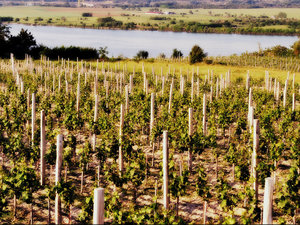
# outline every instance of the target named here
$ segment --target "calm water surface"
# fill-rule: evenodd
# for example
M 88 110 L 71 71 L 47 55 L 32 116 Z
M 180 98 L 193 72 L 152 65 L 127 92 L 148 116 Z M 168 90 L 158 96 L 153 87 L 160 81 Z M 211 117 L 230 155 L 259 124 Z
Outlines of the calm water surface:
M 166 54 L 168 58 L 171 54 L 173 49 L 176 48 L 182 51 L 185 57 L 187 56 L 193 45 L 197 44 L 205 50 L 209 56 L 216 56 L 220 55 L 225 56 L 235 54 L 240 54 L 247 51 L 251 52 L 259 50 L 259 45 L 263 48 L 279 45 L 289 47 L 297 40 L 297 36 L 277 36 L 255 35 L 220 34 L 207 34 L 185 33 L 164 32 L 154 31 L 135 31 L 113 30 L 104 30 L 60 27 L 46 26 L 34 26 L 15 24 L 11 24 L 11 33 L 15 35 L 23 28 L 31 32 L 39 44 L 45 45 L 49 47 L 63 46 L 77 46 L 98 48 L 107 46 L 110 56 L 116 57 L 120 55 L 127 57 L 134 57 L 139 50 L 148 50 L 150 57 L 155 57 L 162 53 Z

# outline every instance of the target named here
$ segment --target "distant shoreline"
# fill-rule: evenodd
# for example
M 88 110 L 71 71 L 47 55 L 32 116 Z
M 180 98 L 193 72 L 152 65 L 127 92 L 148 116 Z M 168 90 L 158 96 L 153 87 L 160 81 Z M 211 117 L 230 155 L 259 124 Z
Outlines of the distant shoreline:
M 134 30 L 141 31 L 153 31 L 164 32 L 185 33 L 189 33 L 210 34 L 229 34 L 250 35 L 255 35 L 276 36 L 299 36 L 300 38 L 300 33 L 290 33 L 292 34 L 286 33 L 288 34 L 281 32 L 276 33 L 264 32 L 255 32 L 257 33 L 251 32 L 236 32 L 216 31 L 218 30 L 203 32 L 199 32 L 179 31 L 175 31 L 171 29 L 166 29 L 162 30 L 153 28 L 154 29 L 140 28 L 128 29 L 124 29 L 116 27 L 112 28 L 106 27 L 84 26 L 79 26 L 73 25 L 69 26 L 67 25 L 43 24 L 23 23 L 18 23 L 12 22 L 14 23 L 3 23 L 8 25 L 11 24 L 25 25 L 32 26 L 49 26 L 56 27 L 77 28 L 85 29 L 104 30 L 115 30 L 134 31 Z

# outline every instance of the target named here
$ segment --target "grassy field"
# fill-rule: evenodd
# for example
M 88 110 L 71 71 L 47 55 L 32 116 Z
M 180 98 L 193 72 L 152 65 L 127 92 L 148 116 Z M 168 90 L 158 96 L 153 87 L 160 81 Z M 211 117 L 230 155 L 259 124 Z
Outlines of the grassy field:
M 154 20 L 150 18 L 154 16 L 145 13 L 151 9 L 149 8 L 143 8 L 140 10 L 124 10 L 120 8 L 74 8 L 52 7 L 42 7 L 34 6 L 30 7 L 22 6 L 17 6 L 15 7 L 0 7 L 0 16 L 9 16 L 20 19 L 19 23 L 32 24 L 34 23 L 44 25 L 49 24 L 61 26 L 82 26 L 97 27 L 97 18 L 111 16 L 115 19 L 124 22 L 122 23 L 134 22 L 140 27 L 146 26 L 144 24 L 149 24 L 155 27 L 162 26 L 168 26 L 171 20 L 188 22 L 193 21 L 203 23 L 210 23 L 216 21 L 232 21 L 236 18 L 245 18 L 248 16 L 256 16 L 254 17 L 265 16 L 272 17 L 278 15 L 279 12 L 285 12 L 288 18 L 300 19 L 300 8 L 276 8 L 254 9 L 173 9 L 161 9 L 163 12 L 170 11 L 177 13 L 173 15 L 160 15 L 167 18 L 164 20 Z M 287 29 L 287 26 L 271 25 L 263 28 L 283 29 Z M 85 12 L 89 12 L 93 14 L 93 17 L 83 18 L 81 14 Z M 37 20 L 38 17 L 42 18 L 44 20 Z M 250 24 L 242 25 L 243 28 Z
M 187 63 L 181 62 L 171 63 L 164 61 L 156 60 L 152 63 L 147 61 L 142 62 L 142 61 L 138 62 L 132 60 L 124 61 L 114 63 L 110 63 L 110 67 L 114 68 L 120 64 L 120 68 L 126 65 L 128 71 L 132 71 L 134 67 L 136 72 L 142 72 L 142 64 L 144 63 L 145 70 L 148 74 L 152 74 L 152 67 L 156 74 L 160 74 L 162 68 L 165 74 L 171 67 L 170 73 L 173 74 L 175 68 L 175 73 L 178 74 L 181 70 L 183 74 L 187 74 L 188 70 L 190 74 L 194 70 L 195 75 L 198 70 L 201 77 L 204 79 L 206 74 L 208 74 L 208 71 L 213 71 L 214 74 L 217 75 L 223 74 L 223 77 L 229 70 L 231 71 L 232 79 L 235 80 L 238 78 L 242 78 L 245 80 L 247 76 L 247 71 L 249 71 L 251 77 L 257 79 L 265 79 L 265 70 L 269 71 L 270 76 L 278 79 L 283 83 L 286 79 L 287 75 L 287 71 L 284 71 L 276 69 L 268 69 L 261 67 L 240 67 L 236 66 L 214 65 L 208 65 L 204 63 L 200 63 L 193 65 Z M 295 73 L 295 82 L 300 84 L 300 73 Z M 290 80 L 294 76 L 290 73 Z
M 15 18 L 35 17 L 54 18 L 63 16 L 68 18 L 73 17 L 81 17 L 82 12 L 91 12 L 95 17 L 112 16 L 119 16 L 123 13 L 130 14 L 134 14 L 138 16 L 146 19 L 152 16 L 150 15 L 145 15 L 145 12 L 149 11 L 149 8 L 142 8 L 141 11 L 133 10 L 124 10 L 120 8 L 69 8 L 59 7 L 19 6 L 13 7 L 0 7 L 0 16 L 11 16 Z M 168 15 L 168 17 L 175 18 L 180 18 L 182 17 L 186 20 L 194 20 L 198 19 L 202 20 L 206 20 L 222 18 L 229 18 L 224 14 L 229 14 L 238 16 L 245 15 L 258 16 L 265 15 L 270 17 L 275 16 L 280 12 L 285 12 L 288 18 L 300 19 L 300 8 L 262 8 L 260 9 L 192 9 L 193 14 L 190 14 L 190 9 L 161 9 L 164 11 L 171 11 L 176 13 L 176 15 Z M 188 15 L 184 16 L 179 15 L 181 13 L 185 13 Z M 219 14 L 219 16 L 213 16 L 211 15 Z

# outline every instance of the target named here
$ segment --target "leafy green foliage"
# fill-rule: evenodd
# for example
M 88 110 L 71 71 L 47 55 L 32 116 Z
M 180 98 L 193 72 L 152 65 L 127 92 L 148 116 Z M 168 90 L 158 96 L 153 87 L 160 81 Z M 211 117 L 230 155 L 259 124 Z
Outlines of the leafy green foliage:
M 210 188 L 207 182 L 207 176 L 204 170 L 204 168 L 200 167 L 199 166 L 198 172 L 198 176 L 196 186 L 197 194 L 202 197 L 205 201 L 208 201 L 212 196 L 209 190 L 210 190 Z
M 283 190 L 279 193 L 279 197 L 276 202 L 277 202 L 278 206 L 286 215 L 295 216 L 295 211 L 299 206 L 300 203 L 299 198 L 299 174 L 296 168 L 292 167 L 290 170 L 290 173 L 287 181 L 283 186 Z
M 33 200 L 33 192 L 37 191 L 39 188 L 39 182 L 34 170 L 33 169 L 21 164 L 20 164 L 16 166 L 10 171 L 5 171 L 4 175 L 5 175 L 4 183 L 3 185 L 3 189 L 4 191 L 8 191 L 9 194 L 14 195 L 19 199 L 22 200 L 27 203 L 31 203 Z
M 206 53 L 204 53 L 203 49 L 198 46 L 199 45 L 194 45 L 191 50 L 190 55 L 189 53 L 190 59 L 190 63 L 193 64 L 198 62 L 202 62 L 205 57 L 206 57 Z

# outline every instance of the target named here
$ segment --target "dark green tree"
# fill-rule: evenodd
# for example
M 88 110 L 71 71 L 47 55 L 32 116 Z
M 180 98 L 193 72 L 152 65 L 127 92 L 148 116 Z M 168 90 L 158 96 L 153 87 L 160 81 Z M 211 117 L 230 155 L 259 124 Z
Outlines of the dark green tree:
M 26 30 L 22 29 L 21 29 L 20 33 L 16 36 L 11 36 L 9 39 L 10 51 L 13 53 L 16 58 L 21 59 L 25 57 L 25 54 L 29 54 L 30 50 L 31 47 L 36 46 L 36 41 L 31 33 Z
M 198 62 L 202 62 L 203 60 L 207 55 L 208 54 L 204 53 L 204 50 L 197 45 L 194 45 L 189 55 L 190 57 L 190 63 L 193 64 Z
M 140 59 L 147 59 L 149 55 L 148 51 L 142 50 L 140 50 L 135 57 L 135 58 Z
M 179 58 L 183 56 L 183 53 L 179 50 L 175 48 L 174 50 L 173 48 L 172 58 Z
M 99 52 L 98 50 L 99 54 L 99 58 L 102 60 L 104 60 L 108 59 L 108 58 L 107 54 L 110 52 L 107 51 L 107 47 L 100 47 Z

